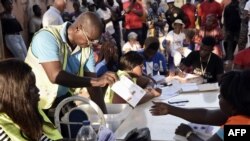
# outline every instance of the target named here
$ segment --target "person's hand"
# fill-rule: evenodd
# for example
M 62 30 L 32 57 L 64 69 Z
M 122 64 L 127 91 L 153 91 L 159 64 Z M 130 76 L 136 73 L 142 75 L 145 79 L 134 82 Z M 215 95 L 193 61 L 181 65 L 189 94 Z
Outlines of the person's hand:
M 181 123 L 177 128 L 175 132 L 175 134 L 186 137 L 187 133 L 191 131 L 193 131 L 191 127 L 185 124 Z
M 182 71 L 178 71 L 176 72 L 179 77 L 184 78 L 186 75 L 186 73 Z
M 169 105 L 165 103 L 161 102 L 156 102 L 152 101 L 154 105 L 151 107 L 150 111 L 152 115 L 156 116 L 165 115 L 169 114 Z
M 161 90 L 157 88 L 156 89 L 152 88 L 146 88 L 146 92 L 152 95 L 152 96 L 157 97 L 161 95 Z
M 117 81 L 118 79 L 117 75 L 113 72 L 106 72 L 106 73 L 101 76 L 102 77 L 97 78 L 97 86 L 102 87 L 106 86 L 107 85 L 111 85 Z

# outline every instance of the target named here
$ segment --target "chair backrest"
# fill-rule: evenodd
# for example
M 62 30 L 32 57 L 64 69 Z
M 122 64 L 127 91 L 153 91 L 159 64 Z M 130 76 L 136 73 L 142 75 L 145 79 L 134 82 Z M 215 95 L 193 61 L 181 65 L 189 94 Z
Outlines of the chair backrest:
M 78 131 L 82 125 L 82 121 L 87 119 L 91 121 L 92 116 L 90 115 L 93 115 L 93 110 L 97 116 L 99 120 L 98 119 L 100 125 L 106 125 L 106 123 L 103 112 L 102 113 L 101 109 L 98 107 L 99 106 L 89 99 L 79 96 L 74 96 L 67 98 L 60 102 L 56 108 L 54 118 L 55 125 L 59 131 L 63 134 L 64 138 L 74 139 L 76 136 Z M 74 102 L 79 101 L 81 102 L 79 106 L 74 108 L 70 109 L 70 111 L 64 115 L 64 117 L 60 119 L 60 112 L 63 106 L 72 101 Z M 81 104 L 88 105 L 88 107 L 92 108 L 93 109 L 90 113 L 90 110 L 85 110 L 81 105 Z

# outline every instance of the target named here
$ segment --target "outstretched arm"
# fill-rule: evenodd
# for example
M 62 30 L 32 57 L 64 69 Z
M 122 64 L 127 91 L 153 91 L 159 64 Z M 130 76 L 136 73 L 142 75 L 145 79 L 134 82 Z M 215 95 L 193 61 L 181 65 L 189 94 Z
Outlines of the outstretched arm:
M 165 103 L 159 102 L 153 102 L 154 104 L 151 108 L 150 110 L 152 114 L 153 115 L 157 116 L 170 114 L 184 119 L 191 122 L 201 124 L 218 125 L 216 126 L 221 125 L 225 123 L 228 117 L 219 109 L 214 110 L 210 110 L 202 108 L 195 108 L 191 109 L 175 107 Z

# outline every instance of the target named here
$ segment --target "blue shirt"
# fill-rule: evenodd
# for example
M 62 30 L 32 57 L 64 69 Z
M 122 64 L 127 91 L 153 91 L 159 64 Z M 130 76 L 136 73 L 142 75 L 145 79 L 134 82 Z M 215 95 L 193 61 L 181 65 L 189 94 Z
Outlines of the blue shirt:
M 31 44 L 32 46 L 32 51 L 34 55 L 38 58 L 40 64 L 41 63 L 56 61 L 59 61 L 61 57 L 59 51 L 60 53 L 60 49 L 57 42 L 55 37 L 48 31 L 40 31 L 39 33 L 35 35 L 33 39 Z M 70 55 L 67 60 L 66 72 L 77 75 L 76 74 L 78 73 L 80 64 L 81 56 L 81 50 L 74 50 Z M 95 73 L 95 63 L 93 51 L 92 49 L 91 52 L 85 63 L 84 67 L 84 71 L 87 72 L 91 72 Z M 61 31 L 60 30 L 60 35 L 63 41 L 63 42 L 67 43 L 67 24 L 70 24 L 66 22 L 66 23 L 63 24 L 63 27 Z M 61 96 L 67 93 L 68 89 L 66 87 L 60 86 L 59 87 L 57 96 Z
M 148 67 L 149 68 L 153 69 L 153 75 L 157 75 L 159 73 L 163 75 L 165 75 L 167 71 L 167 66 L 166 57 L 165 59 L 164 55 L 159 52 L 158 52 L 149 60 L 144 59 L 144 63 L 143 72 L 144 74 L 148 74 L 147 69 L 145 68 L 147 68 L 147 64 L 151 62 L 153 63 L 153 67 Z M 144 53 L 143 55 L 144 49 L 143 51 L 139 51 L 139 52 L 145 59 Z

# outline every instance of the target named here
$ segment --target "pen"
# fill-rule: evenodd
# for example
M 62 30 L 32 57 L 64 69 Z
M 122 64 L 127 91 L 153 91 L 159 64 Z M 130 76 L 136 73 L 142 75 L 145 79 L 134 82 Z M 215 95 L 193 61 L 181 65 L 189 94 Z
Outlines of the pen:
M 178 66 L 177 69 L 181 72 L 183 72 Z
M 181 101 L 173 101 L 175 102 L 168 101 L 169 104 L 173 104 L 186 103 L 190 101 L 188 100 L 183 100 Z

